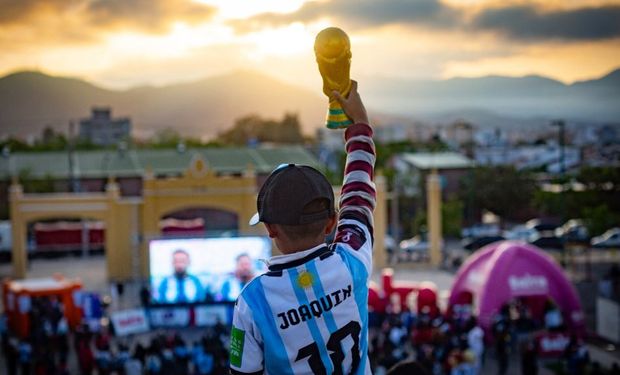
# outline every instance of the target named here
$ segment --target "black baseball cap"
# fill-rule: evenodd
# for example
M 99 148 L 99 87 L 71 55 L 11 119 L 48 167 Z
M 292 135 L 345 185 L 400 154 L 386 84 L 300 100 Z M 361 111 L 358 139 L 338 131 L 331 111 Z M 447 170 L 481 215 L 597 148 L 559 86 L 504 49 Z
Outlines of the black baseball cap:
M 307 224 L 331 217 L 335 214 L 333 188 L 324 175 L 317 170 L 309 166 L 290 164 L 282 164 L 272 172 L 260 189 L 257 200 L 257 212 L 250 220 L 249 225 L 255 225 L 259 222 L 272 224 L 295 225 Z M 303 214 L 304 206 L 318 199 L 324 199 L 328 201 L 328 208 L 319 212 L 308 214 Z

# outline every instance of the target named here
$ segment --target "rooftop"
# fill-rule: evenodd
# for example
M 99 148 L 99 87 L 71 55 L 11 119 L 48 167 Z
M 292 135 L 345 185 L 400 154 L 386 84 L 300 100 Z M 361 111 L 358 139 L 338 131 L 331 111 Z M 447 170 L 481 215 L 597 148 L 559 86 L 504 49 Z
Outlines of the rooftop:
M 172 149 L 142 149 L 121 151 L 115 150 L 77 151 L 73 154 L 74 172 L 77 178 L 104 178 L 111 175 L 117 177 L 131 177 L 142 176 L 148 167 L 157 175 L 179 174 L 188 168 L 192 159 L 197 156 L 202 157 L 209 167 L 219 173 L 241 173 L 251 165 L 258 174 L 266 174 L 282 163 L 294 163 L 319 167 L 319 160 L 302 146 L 279 146 L 275 147 L 245 148 L 241 147 L 188 149 L 182 152 Z M 26 172 L 32 178 L 42 178 L 49 177 L 59 179 L 66 178 L 70 175 L 69 166 L 69 156 L 67 152 L 31 152 L 29 153 L 14 153 L 4 157 L 0 156 L 0 179 L 8 179 L 12 175 Z
M 453 152 L 441 152 L 437 153 L 404 153 L 399 155 L 399 158 L 417 168 L 423 170 L 436 168 L 437 169 L 457 169 L 470 168 L 474 165 L 473 161 L 461 154 Z

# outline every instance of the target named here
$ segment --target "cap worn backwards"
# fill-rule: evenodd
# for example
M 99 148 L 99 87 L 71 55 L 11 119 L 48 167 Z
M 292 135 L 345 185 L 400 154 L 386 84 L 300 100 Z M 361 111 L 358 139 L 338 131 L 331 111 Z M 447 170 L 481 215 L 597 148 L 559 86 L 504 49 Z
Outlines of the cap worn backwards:
M 260 189 L 257 200 L 257 207 L 258 211 L 250 220 L 250 225 L 255 225 L 259 222 L 288 225 L 302 225 L 328 218 L 334 214 L 334 195 L 332 187 L 323 174 L 310 166 L 290 164 L 282 165 L 272 172 Z M 315 213 L 303 213 L 304 206 L 318 199 L 327 199 L 329 208 Z

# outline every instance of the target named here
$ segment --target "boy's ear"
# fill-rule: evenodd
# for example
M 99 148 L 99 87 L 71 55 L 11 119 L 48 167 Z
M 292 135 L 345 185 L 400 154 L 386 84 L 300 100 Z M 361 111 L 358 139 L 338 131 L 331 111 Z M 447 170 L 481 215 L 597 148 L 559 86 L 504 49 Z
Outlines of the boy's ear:
M 328 218 L 327 224 L 325 230 L 325 235 L 329 235 L 334 229 L 337 223 L 337 215 L 333 215 L 332 217 Z
M 268 234 L 270 238 L 274 238 L 278 237 L 278 233 L 277 226 L 272 224 L 264 223 L 263 223 L 267 230 Z

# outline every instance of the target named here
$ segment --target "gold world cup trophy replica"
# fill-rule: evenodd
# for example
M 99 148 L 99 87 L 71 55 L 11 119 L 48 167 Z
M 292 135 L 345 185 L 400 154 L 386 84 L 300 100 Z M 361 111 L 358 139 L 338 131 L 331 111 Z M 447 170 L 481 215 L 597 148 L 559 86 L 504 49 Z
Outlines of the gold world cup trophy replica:
M 353 122 L 347 117 L 338 101 L 332 97 L 332 91 L 338 91 L 344 98 L 348 95 L 351 88 L 350 72 L 351 56 L 350 41 L 347 35 L 343 30 L 333 27 L 325 29 L 318 33 L 315 40 L 314 49 L 320 73 L 323 80 L 323 92 L 330 99 L 326 122 L 326 127 L 332 129 L 345 128 Z

